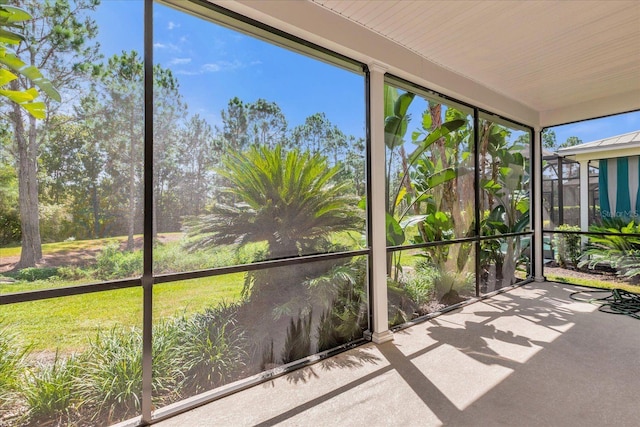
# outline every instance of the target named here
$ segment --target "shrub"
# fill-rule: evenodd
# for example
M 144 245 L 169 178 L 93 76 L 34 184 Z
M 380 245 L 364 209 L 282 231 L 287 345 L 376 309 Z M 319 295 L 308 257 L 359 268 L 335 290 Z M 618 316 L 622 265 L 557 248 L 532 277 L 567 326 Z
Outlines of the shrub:
M 57 267 L 47 267 L 41 268 L 33 267 L 29 267 L 20 270 L 16 273 L 11 275 L 17 280 L 19 280 L 31 282 L 39 280 L 46 280 L 50 278 L 58 275 Z
M 120 328 L 114 328 L 105 332 L 99 332 L 94 340 L 90 341 L 88 350 L 83 356 L 84 361 L 80 379 L 82 386 L 80 393 L 83 399 L 83 405 L 88 405 L 94 409 L 95 417 L 106 415 L 108 421 L 112 422 L 135 415 L 140 410 L 140 399 L 142 388 L 142 337 L 140 331 L 133 329 L 128 331 Z
M 427 303 L 434 298 L 435 282 L 438 277 L 438 273 L 436 269 L 423 262 L 416 263 L 415 273 L 408 277 L 407 283 L 405 285 L 405 289 L 408 295 L 417 305 L 422 305 Z
M 573 265 L 577 265 L 581 254 L 580 240 L 580 235 L 572 234 L 556 233 L 553 238 L 555 253 L 555 260 L 558 265 L 565 268 L 569 262 Z M 580 227 L 563 224 L 555 228 L 555 230 L 564 231 L 580 231 Z
M 40 363 L 32 370 L 27 373 L 26 378 L 22 392 L 28 408 L 28 416 L 32 419 L 36 419 L 40 422 L 48 418 L 60 417 L 68 413 L 76 386 L 75 381 L 82 368 L 79 360 L 73 356 L 68 359 L 60 358 L 57 353 L 53 363 Z
M 63 204 L 49 204 L 41 202 L 39 208 L 40 230 L 43 242 L 58 242 L 63 240 L 72 233 L 74 227 L 73 220 L 73 215 L 69 212 L 69 207 Z
M 367 262 L 361 258 L 356 258 L 346 263 L 339 262 L 331 268 L 323 274 L 313 279 L 307 280 L 305 284 L 311 295 L 311 300 L 315 302 L 314 306 L 321 306 L 322 310 L 316 331 L 318 351 L 327 350 L 361 337 L 367 326 L 367 312 L 366 293 L 364 288 L 367 275 Z M 293 328 L 293 324 L 291 324 L 289 333 Z M 297 325 L 297 330 L 301 330 Z
M 67 266 L 57 267 L 57 275 L 60 279 L 67 280 L 77 280 L 91 278 L 91 274 L 90 272 L 79 267 Z
M 121 251 L 118 244 L 108 244 L 96 258 L 96 274 L 97 278 L 105 280 L 126 278 L 136 276 L 142 274 L 143 262 L 143 255 L 142 251 Z
M 19 389 L 20 381 L 25 369 L 24 359 L 30 350 L 30 347 L 21 347 L 17 342 L 16 336 L 5 327 L 0 328 L 0 407 L 11 401 L 15 392 Z
M 154 270 L 158 273 L 164 273 L 199 270 L 208 268 L 212 268 L 231 265 L 235 265 L 235 257 L 232 248 L 216 248 L 216 250 L 200 251 L 191 252 L 186 249 L 179 243 L 167 243 L 169 244 L 158 245 L 154 250 Z
M 182 329 L 177 347 L 180 354 L 176 363 L 182 370 L 185 380 L 185 387 L 195 392 L 204 391 L 223 384 L 234 377 L 235 373 L 246 364 L 246 341 L 244 333 L 237 323 L 237 312 L 240 304 L 230 304 L 222 303 L 216 307 L 207 308 L 204 312 L 198 313 L 182 322 Z
M 290 320 L 284 345 L 281 356 L 283 363 L 289 363 L 311 355 L 311 324 L 312 312 L 307 315 L 305 316 L 299 314 L 296 321 L 292 318 Z
M 78 377 L 81 387 L 80 393 L 83 399 L 83 404 L 95 409 L 96 416 L 100 414 L 106 415 L 110 422 L 132 416 L 139 411 L 142 386 L 142 333 L 136 329 L 114 328 L 105 332 L 99 332 L 94 340 L 90 341 L 89 349 L 82 355 L 83 365 Z M 179 396 L 184 382 L 180 361 L 183 356 L 181 344 L 184 340 L 183 334 L 185 318 L 178 318 L 159 323 L 153 327 L 152 352 L 153 356 L 152 385 L 154 403 L 167 402 L 174 396 Z
M 404 284 L 396 282 L 389 278 L 387 279 L 388 307 L 389 326 L 395 326 L 406 322 L 415 317 L 418 311 L 418 306 L 409 296 L 405 288 Z
M 22 237 L 20 217 L 16 210 L 10 211 L 0 211 L 0 245 L 5 246 L 14 243 L 19 243 Z
M 169 319 L 161 322 L 153 326 L 153 336 L 152 349 L 153 357 L 152 380 L 153 395 L 154 403 L 160 403 L 167 404 L 173 401 L 175 397 L 180 397 L 184 383 L 185 378 L 180 365 L 180 360 L 182 356 L 182 351 L 180 345 L 184 328 L 184 324 L 187 320 L 183 317 Z
M 460 297 L 460 293 L 467 293 L 473 291 L 475 284 L 475 276 L 471 273 L 452 271 L 443 269 L 439 271 L 434 284 L 436 296 L 441 303 L 448 305 L 454 304 L 463 301 L 463 297 Z
M 614 269 L 617 275 L 624 278 L 636 280 L 640 277 L 640 239 L 633 234 L 640 234 L 640 224 L 637 224 L 632 220 L 627 223 L 620 218 L 603 219 L 603 225 L 591 227 L 590 232 L 614 233 L 619 235 L 598 236 L 594 235 L 589 236 L 589 243 L 582 255 L 579 267 L 587 266 L 591 269 L 601 266 Z

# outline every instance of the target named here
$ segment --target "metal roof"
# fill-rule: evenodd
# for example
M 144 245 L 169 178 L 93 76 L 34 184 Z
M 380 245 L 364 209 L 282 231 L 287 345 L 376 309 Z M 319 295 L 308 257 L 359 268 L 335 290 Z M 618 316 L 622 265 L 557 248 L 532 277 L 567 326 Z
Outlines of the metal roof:
M 632 148 L 640 148 L 640 130 L 632 132 L 581 144 L 575 146 L 563 148 L 557 151 L 558 155 L 565 156 L 592 153 L 615 150 L 622 150 Z

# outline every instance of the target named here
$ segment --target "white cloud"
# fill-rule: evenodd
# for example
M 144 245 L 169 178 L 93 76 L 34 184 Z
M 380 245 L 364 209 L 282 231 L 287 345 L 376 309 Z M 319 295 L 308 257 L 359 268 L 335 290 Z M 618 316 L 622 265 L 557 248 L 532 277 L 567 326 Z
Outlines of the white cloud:
M 198 70 L 199 71 L 182 70 L 178 70 L 174 72 L 174 74 L 179 75 L 185 75 L 187 76 L 198 75 L 202 74 L 202 72 Z
M 201 73 L 211 73 L 215 72 L 235 70 L 235 69 L 244 68 L 246 65 L 237 60 L 232 62 L 226 61 L 218 61 L 214 63 L 206 63 L 201 66 Z
M 219 64 L 213 63 L 210 63 L 202 65 L 201 70 L 203 73 L 212 72 L 217 72 L 221 70 L 221 66 Z
M 173 30 L 175 28 L 179 28 L 180 26 L 180 24 L 177 24 L 172 21 L 169 21 L 167 28 L 169 30 Z
M 190 58 L 174 58 L 170 60 L 170 64 L 172 65 L 187 64 L 191 62 L 193 60 Z
M 167 50 L 174 52 L 179 52 L 181 51 L 180 47 L 176 45 L 171 43 L 166 44 L 164 43 L 158 42 L 153 44 L 154 49 L 158 49 Z
M 199 69 L 195 70 L 179 70 L 175 71 L 175 74 L 188 75 L 196 75 L 209 73 L 213 73 L 225 71 L 230 71 L 243 68 L 262 63 L 259 61 L 254 61 L 248 64 L 245 64 L 237 60 L 231 61 L 233 62 L 221 60 L 213 63 L 208 63 L 201 65 Z

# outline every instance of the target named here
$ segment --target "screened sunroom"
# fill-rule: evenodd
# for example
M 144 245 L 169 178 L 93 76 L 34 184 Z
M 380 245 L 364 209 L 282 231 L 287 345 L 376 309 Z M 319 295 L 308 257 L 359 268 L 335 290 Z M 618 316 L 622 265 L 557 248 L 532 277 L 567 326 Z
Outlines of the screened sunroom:
M 19 1 L 35 19 L 34 28 L 52 38 L 17 40 L 16 55 L 31 59 L 62 95 L 60 104 L 47 98 L 45 120 L 38 120 L 9 103 L 1 104 L 7 121 L 0 152 L 2 235 L 0 270 L 1 363 L 8 367 L 0 385 L 0 425 L 402 425 L 573 425 L 631 424 L 640 416 L 633 381 L 640 330 L 632 316 L 610 316 L 584 301 L 599 295 L 591 289 L 578 301 L 571 296 L 584 288 L 545 281 L 555 235 L 577 236 L 578 246 L 592 237 L 589 229 L 557 230 L 560 225 L 582 225 L 603 191 L 591 165 L 541 149 L 542 130 L 550 127 L 640 110 L 640 4 L 635 1 L 588 2 L 416 1 L 273 1 L 135 0 L 123 2 L 74 2 L 55 10 Z M 625 237 L 640 238 L 635 227 Z

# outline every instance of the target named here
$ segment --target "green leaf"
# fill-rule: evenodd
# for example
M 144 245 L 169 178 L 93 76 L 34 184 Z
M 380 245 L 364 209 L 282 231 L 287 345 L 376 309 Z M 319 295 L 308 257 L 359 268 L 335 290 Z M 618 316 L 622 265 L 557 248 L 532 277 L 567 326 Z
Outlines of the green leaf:
M 499 168 L 499 172 L 502 176 L 506 176 L 509 175 L 512 170 L 511 168 L 507 166 L 504 166 Z
M 409 157 L 409 161 L 411 164 L 415 162 L 417 158 L 423 154 L 432 144 L 441 138 L 458 129 L 466 124 L 466 120 L 461 119 L 458 119 L 443 123 L 441 126 L 431 132 L 419 145 L 413 153 Z
M 457 176 L 456 170 L 452 168 L 446 168 L 435 173 L 427 177 L 426 181 L 428 186 L 431 188 L 433 188 L 444 183 L 456 178 Z
M 28 111 L 31 115 L 37 119 L 46 119 L 46 105 L 42 102 L 30 102 L 28 103 L 24 103 L 20 104 L 24 109 Z
M 527 198 L 523 198 L 517 202 L 516 207 L 517 210 L 522 213 L 528 213 L 529 209 L 529 199 Z
M 498 190 L 502 188 L 500 184 L 493 180 L 483 180 L 482 184 L 481 182 L 481 187 L 487 191 Z
M 20 73 L 20 69 L 21 69 L 27 65 L 14 54 L 5 50 L 4 55 L 0 55 L 0 63 L 5 65 L 9 68 L 16 72 Z
M 387 245 L 391 246 L 395 246 L 400 245 L 405 242 L 405 235 L 403 230 L 399 223 L 388 213 L 386 213 L 386 235 Z
M 516 233 L 525 231 L 529 224 L 529 213 L 527 210 L 521 217 L 514 225 L 513 230 L 508 231 L 511 232 L 516 232 Z
M 406 92 L 397 99 L 394 104 L 394 115 L 395 115 L 404 119 L 406 116 L 408 109 L 412 102 L 415 97 L 415 94 Z
M 427 130 L 431 129 L 432 125 L 432 118 L 430 113 L 428 109 L 423 115 L 422 118 L 422 125 L 423 129 Z
M 34 66 L 29 66 L 21 70 L 21 74 L 28 78 L 30 80 L 50 97 L 58 102 L 62 101 L 60 95 L 49 80 L 45 78 L 39 70 Z
M 359 209 L 366 210 L 367 206 L 367 201 L 366 197 L 362 197 L 364 198 L 361 198 L 357 205 Z
M 42 73 L 34 66 L 29 66 L 21 68 L 21 74 L 29 79 L 33 81 L 38 79 L 42 79 L 43 77 Z
M 24 41 L 24 37 L 22 35 L 0 28 L 0 42 L 5 43 L 16 45 L 20 44 L 20 42 Z
M 385 85 L 384 106 L 384 113 L 385 117 L 394 116 L 394 107 L 395 103 L 399 96 L 397 89 L 389 85 Z
M 3 86 L 12 81 L 16 79 L 17 77 L 16 75 L 5 69 L 0 69 L 0 86 Z
M 5 23 L 11 23 L 20 22 L 32 19 L 32 15 L 25 10 L 19 7 L 8 5 L 4 3 L 0 6 L 0 19 L 6 20 Z
M 390 116 L 385 118 L 385 145 L 390 149 L 395 148 L 403 143 L 403 137 L 406 132 L 407 126 L 407 122 L 396 116 Z
M 4 96 L 10 100 L 19 104 L 32 101 L 38 97 L 38 93 L 34 88 L 24 91 L 2 90 L 0 88 L 0 95 Z
M 5 56 L 0 56 L 0 63 L 5 65 L 12 70 L 24 76 L 33 82 L 33 83 L 50 97 L 60 103 L 61 99 L 59 94 L 48 79 L 44 78 L 38 69 L 33 66 L 28 66 L 20 59 L 16 55 L 12 53 L 5 52 Z
M 402 229 L 406 229 L 406 228 L 420 223 L 425 221 L 426 217 L 426 215 L 414 215 L 407 218 L 400 223 Z
M 407 130 L 408 122 L 406 113 L 415 96 L 413 93 L 407 93 L 397 96 L 396 89 L 386 86 L 385 107 L 385 145 L 390 149 L 395 148 L 403 143 L 403 139 Z M 393 112 L 387 111 L 392 108 L 390 101 L 395 97 L 397 97 L 393 103 Z

